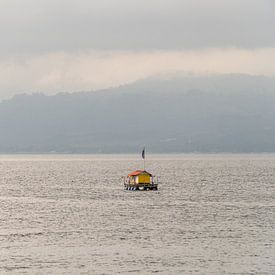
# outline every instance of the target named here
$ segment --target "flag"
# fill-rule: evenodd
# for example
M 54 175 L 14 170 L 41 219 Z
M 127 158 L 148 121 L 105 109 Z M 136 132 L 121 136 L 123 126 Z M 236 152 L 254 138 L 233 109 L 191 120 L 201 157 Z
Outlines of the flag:
M 142 151 L 142 158 L 145 159 L 145 146 Z

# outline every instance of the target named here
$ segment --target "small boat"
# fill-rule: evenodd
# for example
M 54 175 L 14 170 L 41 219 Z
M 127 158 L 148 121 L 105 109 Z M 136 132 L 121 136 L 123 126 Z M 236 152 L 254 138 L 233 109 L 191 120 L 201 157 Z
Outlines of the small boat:
M 144 163 L 144 169 L 142 170 L 137 170 L 127 175 L 127 177 L 124 177 L 124 186 L 125 190 L 138 191 L 158 190 L 158 178 L 154 176 L 150 173 L 145 170 L 145 146 L 142 152 L 142 156 Z
M 158 182 L 157 178 L 150 173 L 144 170 L 137 170 L 133 172 L 129 174 L 128 174 L 126 178 L 124 178 L 124 186 L 125 190 L 137 191 L 141 191 L 158 190 Z

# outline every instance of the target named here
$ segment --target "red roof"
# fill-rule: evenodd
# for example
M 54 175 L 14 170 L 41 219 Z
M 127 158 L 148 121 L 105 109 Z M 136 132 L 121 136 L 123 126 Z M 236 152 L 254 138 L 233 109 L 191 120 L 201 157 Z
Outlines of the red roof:
M 147 174 L 151 176 L 153 175 L 148 172 L 144 170 L 137 170 L 127 175 L 130 177 L 133 176 L 137 176 L 141 174 Z

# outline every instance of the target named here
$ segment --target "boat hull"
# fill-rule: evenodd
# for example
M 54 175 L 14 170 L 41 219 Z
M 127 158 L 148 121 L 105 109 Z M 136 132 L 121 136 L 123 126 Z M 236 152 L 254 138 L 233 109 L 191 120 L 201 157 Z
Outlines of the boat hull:
M 125 190 L 134 191 L 154 191 L 158 190 L 158 184 L 124 184 L 124 188 Z

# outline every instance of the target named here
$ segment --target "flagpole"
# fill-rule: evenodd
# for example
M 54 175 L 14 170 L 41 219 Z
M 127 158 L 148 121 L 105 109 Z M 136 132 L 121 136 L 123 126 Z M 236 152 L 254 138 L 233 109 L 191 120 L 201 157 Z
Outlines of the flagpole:
M 145 156 L 144 158 L 144 172 L 145 170 Z
M 145 170 L 145 146 L 142 151 L 143 164 L 144 172 Z

